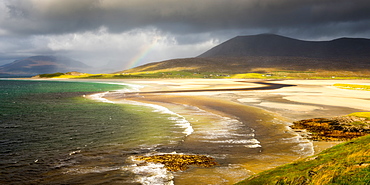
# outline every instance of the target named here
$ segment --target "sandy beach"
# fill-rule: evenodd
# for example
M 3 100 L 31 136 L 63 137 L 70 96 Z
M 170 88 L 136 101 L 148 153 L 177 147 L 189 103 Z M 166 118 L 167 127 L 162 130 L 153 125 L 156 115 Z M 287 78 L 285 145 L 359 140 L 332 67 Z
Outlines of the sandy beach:
M 140 91 L 127 93 L 108 93 L 104 98 L 117 102 L 129 100 L 160 105 L 188 118 L 193 119 L 191 114 L 187 115 L 189 111 L 183 110 L 193 107 L 219 116 L 237 120 L 244 124 L 248 122 L 248 126 L 256 132 L 253 133 L 263 147 L 263 151 L 253 150 L 261 153 L 256 158 L 250 157 L 251 160 L 240 160 L 234 156 L 234 160 L 228 160 L 227 163 L 242 163 L 241 168 L 215 173 L 213 178 L 227 179 L 229 185 L 255 173 L 317 153 L 339 143 L 333 142 L 317 142 L 301 141 L 288 126 L 294 121 L 305 119 L 321 117 L 331 117 L 345 115 L 350 113 L 370 110 L 370 92 L 339 89 L 332 85 L 337 83 L 370 85 L 370 80 L 292 80 L 270 81 L 235 79 L 172 79 L 148 80 L 124 80 L 124 82 L 141 85 Z M 204 146 L 196 144 L 195 138 L 193 142 L 190 136 L 183 146 L 175 150 L 180 151 L 190 148 L 195 153 L 204 153 Z M 291 150 L 292 145 L 276 144 L 276 140 L 291 140 L 293 137 L 298 148 L 295 155 L 282 152 Z M 184 172 L 177 180 L 176 184 L 186 184 L 187 180 L 193 178 L 194 174 L 187 176 Z M 208 177 L 212 177 L 211 172 L 207 172 L 203 169 L 199 169 L 197 173 L 202 174 L 206 173 Z M 241 173 L 242 169 L 247 169 L 245 173 Z M 270 153 L 265 157 L 263 153 Z M 239 155 L 248 155 L 247 152 Z
M 296 120 L 317 117 L 328 117 L 344 115 L 358 111 L 370 111 L 370 92 L 368 91 L 338 89 L 332 85 L 339 83 L 346 84 L 355 84 L 370 85 L 370 80 L 292 80 L 270 81 L 252 80 L 230 79 L 162 79 L 160 80 L 126 80 L 124 82 L 142 85 L 143 87 L 138 93 L 143 96 L 135 96 L 136 92 L 126 96 L 132 96 L 127 98 L 131 98 L 139 101 L 149 101 L 168 102 L 187 104 L 196 104 L 201 99 L 207 99 L 211 102 L 222 101 L 233 103 L 240 106 L 244 105 L 258 107 L 272 112 L 294 121 Z M 221 110 L 220 114 L 226 113 Z M 274 86 L 269 88 L 268 86 Z
M 350 90 L 342 89 L 332 86 L 337 83 L 348 84 L 355 84 L 370 85 L 370 80 L 292 80 L 272 81 L 252 80 L 230 79 L 168 79 L 150 80 L 124 80 L 124 82 L 141 85 L 142 87 L 139 92 L 127 93 L 124 97 L 115 95 L 106 98 L 115 99 L 121 98 L 160 104 L 165 102 L 170 103 L 189 105 L 205 108 L 214 105 L 207 111 L 217 112 L 217 114 L 232 116 L 238 116 L 235 111 L 229 111 L 231 107 L 253 106 L 269 111 L 273 114 L 286 118 L 288 122 L 316 117 L 329 117 L 345 115 L 353 112 L 370 111 L 370 91 Z M 230 104 L 228 108 L 223 107 L 224 104 Z

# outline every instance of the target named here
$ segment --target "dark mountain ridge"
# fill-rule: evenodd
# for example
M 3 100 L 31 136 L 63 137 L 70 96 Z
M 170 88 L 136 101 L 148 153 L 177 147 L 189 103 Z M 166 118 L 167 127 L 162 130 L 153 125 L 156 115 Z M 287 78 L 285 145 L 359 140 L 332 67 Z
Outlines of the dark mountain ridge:
M 74 71 L 85 71 L 91 69 L 91 67 L 83 63 L 69 58 L 57 56 L 32 56 L 24 59 L 16 60 L 14 62 L 0 66 L 0 74 L 17 75 L 33 75 L 45 73 L 65 72 Z
M 350 58 L 354 57 L 359 58 L 366 57 L 370 57 L 370 39 L 358 38 L 341 38 L 328 41 L 306 41 L 270 34 L 260 34 L 262 35 L 242 36 L 238 36 L 227 41 L 213 48 L 198 56 L 203 58 L 208 57 L 236 57 L 257 56 L 264 57 L 269 56 L 292 57 L 324 58 Z
M 344 74 L 349 74 L 353 76 L 359 75 L 364 76 L 370 75 L 370 39 L 356 38 L 341 38 L 328 41 L 306 41 L 270 34 L 260 34 L 262 35 L 242 36 L 238 36 L 210 49 L 197 57 L 191 58 L 175 59 L 147 64 L 123 71 L 123 73 L 158 71 L 175 71 L 182 70 L 198 72 L 214 72 L 237 73 L 245 73 L 256 72 L 267 73 L 275 71 L 287 70 L 294 71 L 326 71 L 331 73 L 337 71 L 348 71 Z

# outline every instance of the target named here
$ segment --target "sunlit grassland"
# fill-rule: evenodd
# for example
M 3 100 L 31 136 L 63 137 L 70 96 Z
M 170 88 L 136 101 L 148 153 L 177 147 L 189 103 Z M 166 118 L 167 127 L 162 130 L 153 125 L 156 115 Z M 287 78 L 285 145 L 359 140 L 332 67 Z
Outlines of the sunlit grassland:
M 238 73 L 222 72 L 222 70 L 208 71 L 198 71 L 192 68 L 178 68 L 174 68 L 157 70 L 147 71 L 132 72 L 128 72 L 109 74 L 92 74 L 82 73 L 77 75 L 73 75 L 70 73 L 63 73 L 43 74 L 39 77 L 52 78 L 79 78 L 102 79 L 124 79 L 147 78 L 198 78 L 221 79 L 226 79 L 230 78 L 237 79 L 370 79 L 370 74 L 359 74 L 347 71 L 306 71 L 284 70 L 280 70 L 277 68 L 257 68 L 249 72 L 243 73 Z
M 370 112 L 354 112 L 356 113 L 352 113 L 347 116 L 354 116 L 358 117 L 365 118 L 368 120 L 370 120 Z
M 370 91 L 370 85 L 366 85 L 352 84 L 334 84 L 333 86 L 343 89 L 356 90 Z
M 245 185 L 278 184 L 312 184 L 316 185 L 327 184 L 370 184 L 370 134 L 333 147 L 326 150 L 316 155 L 288 164 L 258 174 L 236 184 L 242 185 L 247 184 Z
M 274 70 L 270 68 L 266 70 L 267 69 L 260 68 L 261 72 L 242 73 L 236 74 L 230 74 L 229 78 L 233 78 L 240 79 L 238 78 L 253 79 L 316 79 L 320 80 L 321 79 L 325 80 L 332 79 L 348 79 L 346 80 L 355 79 L 370 79 L 370 75 L 364 74 L 357 74 L 352 72 L 344 71 L 306 71 L 284 70 Z
M 66 74 L 58 75 L 59 73 L 55 75 L 51 74 L 46 74 L 40 75 L 40 77 L 55 78 L 72 78 L 87 79 L 85 78 L 92 79 L 125 79 L 146 78 L 204 78 L 217 79 L 230 77 L 230 75 L 225 73 L 200 72 L 184 71 L 162 71 L 156 72 L 149 71 L 147 72 L 138 72 L 128 73 L 106 74 L 88 74 L 86 73 L 78 75 L 70 75 Z
M 264 72 L 256 73 L 246 73 L 242 75 L 240 74 L 236 74 L 239 75 L 234 77 L 251 78 L 272 79 L 326 79 L 370 79 L 370 74 L 356 73 L 355 73 L 351 71 L 327 71 L 323 70 L 313 71 L 306 71 L 286 70 L 282 70 L 271 68 L 266 69 L 260 68 Z
M 352 113 L 347 116 L 353 116 L 363 118 L 365 118 L 366 121 L 370 121 L 370 112 L 354 112 L 356 113 Z M 361 125 L 365 127 L 368 127 L 369 125 L 369 123 L 359 122 L 354 122 L 351 124 Z

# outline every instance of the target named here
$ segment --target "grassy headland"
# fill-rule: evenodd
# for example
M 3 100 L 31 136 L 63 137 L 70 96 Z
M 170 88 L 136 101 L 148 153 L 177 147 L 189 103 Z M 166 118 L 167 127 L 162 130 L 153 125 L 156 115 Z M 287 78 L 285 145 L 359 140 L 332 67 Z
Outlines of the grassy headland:
M 195 78 L 218 79 L 284 79 L 370 79 L 370 75 L 354 75 L 350 72 L 342 71 L 315 71 L 317 72 L 309 71 L 292 71 L 294 70 L 276 71 L 269 69 L 272 71 L 258 72 L 238 73 L 216 72 L 199 72 L 188 70 L 172 71 L 168 70 L 160 71 L 153 71 L 137 72 L 123 73 L 101 74 L 75 73 L 64 73 L 42 74 L 37 77 L 44 78 L 69 78 L 92 79 L 128 79 L 151 78 Z
M 363 136 L 330 148 L 316 155 L 288 164 L 266 171 L 260 173 L 236 184 L 240 185 L 264 185 L 287 184 L 310 184 L 314 185 L 319 184 L 370 184 L 370 135 Z M 357 122 L 346 123 L 339 123 L 330 128 L 334 131 L 343 129 L 338 127 L 338 125 L 347 126 L 352 128 L 367 129 L 367 135 L 369 130 L 370 112 L 357 112 L 342 117 L 356 117 L 362 119 L 361 123 Z M 310 127 L 322 128 L 322 124 L 311 124 Z M 316 132 L 312 130 L 308 129 L 311 132 Z
M 237 183 L 239 185 L 259 185 L 292 184 L 365 184 L 370 184 L 370 134 L 333 147 L 326 150 L 316 155 L 270 170 L 261 173 L 251 177 L 241 182 Z

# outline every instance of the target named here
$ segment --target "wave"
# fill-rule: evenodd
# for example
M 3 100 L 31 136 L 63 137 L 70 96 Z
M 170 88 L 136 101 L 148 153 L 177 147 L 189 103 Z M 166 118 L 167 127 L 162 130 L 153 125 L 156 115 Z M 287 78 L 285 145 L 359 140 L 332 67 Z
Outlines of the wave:
M 171 115 L 168 119 L 176 122 L 176 126 L 178 126 L 184 129 L 183 133 L 187 136 L 193 133 L 194 130 L 189 121 L 188 121 L 182 116 L 176 113 L 171 111 L 165 107 L 153 104 L 139 102 L 126 100 L 116 101 L 112 101 L 105 98 L 103 97 L 110 93 L 120 93 L 122 94 L 130 92 L 136 92 L 140 90 L 144 86 L 122 83 L 110 83 L 108 84 L 113 84 L 129 86 L 126 88 L 118 90 L 99 93 L 93 94 L 87 97 L 96 101 L 115 104 L 116 103 L 124 103 L 133 105 L 144 106 L 149 107 L 154 109 L 153 112 L 157 112 L 159 113 Z
M 132 165 L 128 165 L 121 168 L 121 169 L 125 171 L 129 171 L 134 174 L 135 174 L 135 178 L 134 181 L 141 184 L 146 185 L 174 185 L 174 180 L 173 182 L 174 177 L 173 174 L 166 169 L 163 164 L 162 164 L 147 162 L 138 161 L 134 159 L 136 157 L 133 156 L 129 157 L 128 162 Z
M 198 123 L 199 120 L 193 125 L 197 127 L 197 131 L 195 135 L 193 133 L 193 138 L 196 138 L 197 142 L 210 143 L 219 144 L 218 147 L 237 147 L 242 146 L 248 148 L 262 148 L 261 143 L 255 137 L 254 129 L 245 126 L 245 124 L 236 118 L 227 117 L 207 111 L 195 106 L 187 105 L 185 106 L 191 110 L 192 115 L 197 115 L 206 117 L 207 119 L 199 122 L 204 122 L 208 123 L 204 125 Z M 194 118 L 199 119 L 198 117 Z
M 302 134 L 296 132 L 288 125 L 290 124 L 285 123 L 286 127 L 285 125 L 286 132 L 292 134 L 293 136 L 291 137 L 283 138 L 282 137 L 280 142 L 285 143 L 296 143 L 296 144 L 292 149 L 292 151 L 300 155 L 307 156 L 314 155 L 315 151 L 313 141 L 310 140 L 302 136 Z M 275 124 L 282 124 L 282 123 L 275 120 Z

